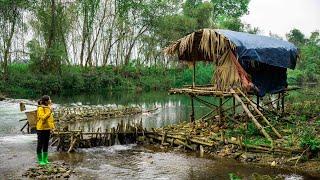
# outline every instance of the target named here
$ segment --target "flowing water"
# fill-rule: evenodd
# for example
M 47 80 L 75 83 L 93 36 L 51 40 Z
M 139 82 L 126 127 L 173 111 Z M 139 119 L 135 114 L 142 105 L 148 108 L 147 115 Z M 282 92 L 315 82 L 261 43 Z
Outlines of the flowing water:
M 82 149 L 75 153 L 62 153 L 56 152 L 54 147 L 49 148 L 51 161 L 65 161 L 71 164 L 75 168 L 76 174 L 72 176 L 72 179 L 229 179 L 229 173 L 233 173 L 238 175 L 247 177 L 256 172 L 273 176 L 280 175 L 288 179 L 315 179 L 311 177 L 280 169 L 241 164 L 233 160 L 202 158 L 198 157 L 196 153 L 192 153 L 188 154 L 174 151 L 166 152 L 159 151 L 152 148 L 132 144 L 130 145 L 117 145 L 109 147 L 99 147 L 87 149 Z M 134 93 L 109 93 L 80 96 L 70 96 L 52 97 L 53 101 L 59 105 L 94 105 L 99 104 L 115 106 L 129 106 L 133 105 L 142 107 L 144 109 L 149 109 L 158 108 L 155 112 L 149 113 L 145 113 L 131 117 L 111 119 L 103 121 L 99 120 L 94 121 L 70 124 L 71 129 L 83 128 L 90 131 L 99 128 L 104 129 L 115 126 L 120 120 L 129 121 L 138 121 L 142 120 L 144 126 L 148 128 L 157 127 L 178 123 L 189 119 L 190 105 L 190 100 L 182 96 L 169 96 L 165 93 L 149 93 L 135 94 Z M 19 122 L 20 119 L 24 119 L 25 115 L 19 111 L 19 100 L 0 101 L 0 179 L 20 179 L 23 172 L 27 169 L 36 165 L 35 153 L 36 145 L 36 135 L 23 134 L 19 131 L 25 122 Z M 199 117 L 209 110 L 196 103 L 196 117 Z M 31 105 L 26 108 L 32 110 Z

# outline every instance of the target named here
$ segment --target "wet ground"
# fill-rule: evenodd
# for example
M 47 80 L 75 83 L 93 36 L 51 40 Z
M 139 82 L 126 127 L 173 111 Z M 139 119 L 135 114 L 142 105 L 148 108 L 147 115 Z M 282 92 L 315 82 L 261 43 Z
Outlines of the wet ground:
M 286 179 L 315 179 L 305 175 L 300 175 L 292 172 L 279 169 L 239 163 L 233 160 L 200 158 L 195 154 L 188 154 L 177 151 L 164 152 L 155 150 L 151 148 L 133 144 L 131 145 L 117 145 L 110 147 L 100 147 L 87 149 L 83 149 L 76 153 L 62 153 L 56 152 L 54 147 L 49 147 L 50 155 L 49 160 L 54 161 L 64 161 L 70 164 L 76 172 L 70 179 L 229 179 L 229 174 L 232 173 L 245 177 L 249 177 L 254 173 L 267 174 L 273 176 L 282 176 Z M 19 106 L 17 102 L 7 101 L 0 101 L 0 120 L 1 124 L 0 129 L 0 179 L 20 179 L 22 174 L 29 168 L 36 165 L 35 153 L 36 145 L 36 135 L 29 135 L 23 134 L 19 131 L 24 123 L 17 121 L 26 117 L 19 110 Z M 187 107 L 181 100 L 170 101 L 165 99 L 159 104 L 160 110 L 154 114 L 145 114 L 134 119 L 143 119 L 144 125 L 157 127 L 172 123 L 187 118 L 188 114 L 186 111 Z M 101 122 L 95 123 L 89 122 L 86 124 L 72 124 L 75 128 L 79 126 L 91 127 L 106 126 L 112 126 L 112 122 L 116 122 L 120 120 L 118 119 L 107 122 Z M 179 113 L 174 115 L 175 110 Z M 130 122 L 130 117 L 126 119 Z

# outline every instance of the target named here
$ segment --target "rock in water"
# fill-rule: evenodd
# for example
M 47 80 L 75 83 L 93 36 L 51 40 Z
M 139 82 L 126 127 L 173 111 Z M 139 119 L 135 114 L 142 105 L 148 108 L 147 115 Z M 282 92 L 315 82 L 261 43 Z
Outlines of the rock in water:
M 1 101 L 5 100 L 5 96 L 1 94 L 0 95 L 0 101 Z

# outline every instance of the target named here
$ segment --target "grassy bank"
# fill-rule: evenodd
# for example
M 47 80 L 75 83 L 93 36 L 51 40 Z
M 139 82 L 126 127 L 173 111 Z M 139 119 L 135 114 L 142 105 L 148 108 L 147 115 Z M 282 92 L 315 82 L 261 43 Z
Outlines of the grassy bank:
M 12 64 L 9 69 L 10 74 L 8 82 L 0 81 L 0 92 L 9 96 L 17 96 L 46 94 L 55 95 L 70 93 L 82 93 L 97 92 L 107 90 L 131 90 L 138 91 L 161 90 L 166 90 L 172 87 L 180 87 L 185 84 L 191 84 L 192 78 L 192 69 L 185 66 L 170 68 L 166 68 L 162 66 L 156 66 L 148 67 L 140 66 L 136 67 L 132 66 L 127 66 L 117 67 L 111 66 L 101 67 L 83 68 L 75 66 L 63 66 L 61 73 L 51 74 L 47 74 L 31 73 L 27 64 Z M 213 71 L 213 66 L 200 63 L 197 66 L 197 84 L 208 84 L 211 79 Z
M 166 90 L 172 87 L 180 87 L 186 84 L 192 84 L 192 69 L 185 65 L 181 65 L 168 68 L 161 66 L 153 66 L 149 67 L 143 66 L 119 66 L 93 67 L 87 68 L 76 66 L 62 66 L 61 72 L 52 74 L 47 74 L 33 73 L 28 64 L 11 64 L 9 67 L 9 78 L 7 82 L 0 80 L 0 94 L 2 94 L 13 97 L 38 96 L 42 94 L 58 95 L 65 94 L 76 94 L 97 92 L 106 90 L 111 91 L 116 90 L 148 91 L 153 90 Z M 206 84 L 210 83 L 213 74 L 214 68 L 211 64 L 197 63 L 196 72 L 196 84 Z M 306 72 L 300 70 L 290 71 L 288 73 L 288 83 L 298 85 L 308 81 L 304 78 L 306 73 Z M 317 82 L 316 78 L 311 82 Z

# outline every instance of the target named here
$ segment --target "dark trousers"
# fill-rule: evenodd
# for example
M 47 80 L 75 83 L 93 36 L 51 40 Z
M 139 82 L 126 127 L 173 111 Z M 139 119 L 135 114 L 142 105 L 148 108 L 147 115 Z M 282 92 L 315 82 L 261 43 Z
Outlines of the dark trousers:
M 48 152 L 48 147 L 50 134 L 50 130 L 37 130 L 37 135 L 38 139 L 37 144 L 37 152 L 38 154 L 44 152 Z

